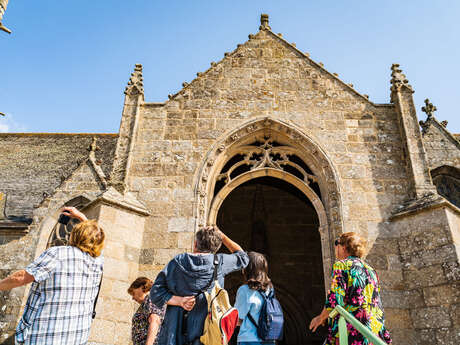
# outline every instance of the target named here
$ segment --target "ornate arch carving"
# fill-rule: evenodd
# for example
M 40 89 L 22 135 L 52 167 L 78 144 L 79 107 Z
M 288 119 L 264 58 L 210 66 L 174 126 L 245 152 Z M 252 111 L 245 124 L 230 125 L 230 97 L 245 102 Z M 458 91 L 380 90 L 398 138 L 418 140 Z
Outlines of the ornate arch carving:
M 196 176 L 195 191 L 195 208 L 196 228 L 207 223 L 215 221 L 221 192 L 227 194 L 244 180 L 250 179 L 265 174 L 284 179 L 298 187 L 313 203 L 320 219 L 320 230 L 323 252 L 323 263 L 325 268 L 325 280 L 328 281 L 328 272 L 333 259 L 333 248 L 331 244 L 333 238 L 342 232 L 342 217 L 339 185 L 334 167 L 325 153 L 315 141 L 293 125 L 267 117 L 254 119 L 227 133 L 214 144 L 207 154 Z M 224 181 L 224 186 L 216 186 L 219 181 Z

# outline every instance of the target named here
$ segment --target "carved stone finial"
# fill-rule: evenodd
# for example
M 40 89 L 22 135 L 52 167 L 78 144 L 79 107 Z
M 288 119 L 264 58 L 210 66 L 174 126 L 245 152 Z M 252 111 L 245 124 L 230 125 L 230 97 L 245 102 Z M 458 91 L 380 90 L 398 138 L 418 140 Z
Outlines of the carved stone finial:
M 259 30 L 271 30 L 270 26 L 269 25 L 269 15 L 267 14 L 261 14 L 260 22 L 261 24 L 259 28 Z
M 400 91 L 400 89 L 404 86 L 413 92 L 412 86 L 409 83 L 405 75 L 403 74 L 399 64 L 393 64 L 391 67 L 392 72 L 391 75 L 392 76 L 391 83 L 391 91 L 394 92 Z
M 188 86 L 189 84 L 187 82 L 183 82 L 182 85 L 184 87 Z
M 8 3 L 9 0 L 0 0 L 0 30 L 4 31 L 10 34 L 11 32 L 12 31 L 2 25 L 2 19 L 7 7 Z
M 134 71 L 131 75 L 130 79 L 124 93 L 127 95 L 136 95 L 140 94 L 143 95 L 144 93 L 143 82 L 142 69 L 142 65 L 140 64 L 136 64 L 135 67 Z
M 92 141 L 90 145 L 87 150 L 90 152 L 95 152 L 101 149 L 97 146 L 97 139 L 98 138 L 94 137 L 93 136 Z
M 442 120 L 440 124 L 445 128 L 447 127 L 448 123 L 448 121 L 446 120 L 443 121 Z
M 437 109 L 436 106 L 435 106 L 431 103 L 430 102 L 428 98 L 424 100 L 425 106 L 421 107 L 421 110 L 426 113 L 428 118 L 431 118 L 433 115 L 433 111 L 434 113 Z

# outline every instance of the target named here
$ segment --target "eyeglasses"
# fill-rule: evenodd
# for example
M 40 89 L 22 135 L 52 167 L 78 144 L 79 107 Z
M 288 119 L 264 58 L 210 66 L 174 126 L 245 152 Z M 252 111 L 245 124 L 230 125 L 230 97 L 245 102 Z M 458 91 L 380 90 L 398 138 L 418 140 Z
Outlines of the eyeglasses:
M 336 239 L 334 243 L 335 246 L 339 246 L 337 245 L 341 244 L 339 240 L 340 239 Z

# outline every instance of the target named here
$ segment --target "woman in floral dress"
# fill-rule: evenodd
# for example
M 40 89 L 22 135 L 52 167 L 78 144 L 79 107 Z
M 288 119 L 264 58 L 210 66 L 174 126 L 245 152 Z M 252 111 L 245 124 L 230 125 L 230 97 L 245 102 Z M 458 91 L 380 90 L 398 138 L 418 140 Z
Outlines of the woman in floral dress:
M 335 241 L 335 254 L 338 261 L 333 266 L 331 289 L 327 295 L 325 306 L 321 314 L 312 319 L 309 327 L 314 333 L 319 325 L 323 325 L 328 320 L 329 314 L 337 305 L 341 306 L 388 344 L 392 344 L 389 332 L 385 327 L 383 309 L 380 297 L 380 284 L 376 271 L 361 259 L 365 251 L 365 241 L 353 232 L 341 234 L 339 239 Z M 338 324 L 338 317 L 328 321 L 328 335 L 324 345 L 339 345 Z M 371 343 L 349 323 L 347 323 L 348 337 L 348 345 L 367 345 Z

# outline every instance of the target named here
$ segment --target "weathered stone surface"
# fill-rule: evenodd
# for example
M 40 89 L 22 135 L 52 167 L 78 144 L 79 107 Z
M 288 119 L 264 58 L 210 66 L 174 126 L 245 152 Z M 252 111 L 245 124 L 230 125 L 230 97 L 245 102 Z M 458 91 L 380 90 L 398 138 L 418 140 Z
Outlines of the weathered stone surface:
M 271 254 L 272 277 L 284 304 L 303 323 L 294 327 L 302 336 L 292 343 L 305 344 L 305 320 L 320 311 L 334 256 L 333 240 L 342 232 L 356 231 L 369 241 L 369 252 L 366 259 L 379 273 L 387 322 L 396 344 L 456 344 L 459 325 L 458 299 L 460 222 L 458 209 L 450 205 L 434 208 L 422 203 L 424 193 L 434 191 L 429 174 L 430 169 L 435 183 L 451 190 L 457 185 L 434 170 L 441 166 L 460 167 L 460 148 L 456 139 L 436 122 L 428 123 L 421 137 L 410 86 L 397 65 L 393 66 L 391 104 L 376 105 L 265 27 L 259 32 L 189 83 L 163 103 L 144 102 L 140 65 L 136 68 L 126 92 L 120 130 L 117 135 L 75 135 L 5 134 L 0 136 L 5 155 L 0 158 L 0 192 L 11 194 L 6 213 L 33 217 L 33 222 L 25 233 L 3 231 L 0 223 L 0 253 L 3 277 L 14 269 L 21 269 L 44 249 L 54 226 L 57 209 L 73 198 L 84 193 L 92 199 L 105 190 L 91 165 L 75 163 L 87 157 L 90 138 L 97 136 L 100 149 L 96 155 L 108 180 L 118 191 L 134 195 L 149 211 L 146 217 L 117 205 L 101 203 L 88 210 L 88 215 L 99 220 L 107 235 L 105 272 L 97 318 L 94 323 L 90 344 L 125 344 L 129 342 L 130 320 L 134 307 L 126 290 L 132 280 L 141 274 L 154 279 L 163 266 L 175 255 L 192 248 L 194 233 L 200 224 L 218 223 L 247 249 L 253 222 L 253 202 L 255 191 L 247 186 L 254 182 L 267 190 L 276 184 L 259 182 L 267 176 L 291 185 L 283 190 L 291 199 L 280 192 L 266 193 L 264 218 L 270 246 L 284 248 Z M 261 163 L 248 174 L 226 176 L 236 182 L 226 183 L 221 174 L 227 163 L 245 146 L 259 147 L 267 139 L 291 150 L 285 160 L 293 163 L 293 155 L 309 176 L 288 169 L 272 154 L 263 162 L 261 156 L 247 158 Z M 22 301 L 24 290 L 0 294 L 0 333 L 12 336 Z M 394 219 L 395 210 L 401 210 L 408 200 L 419 207 Z M 294 203 L 295 198 L 308 204 L 308 212 Z M 241 282 L 237 276 L 231 279 L 233 292 Z

